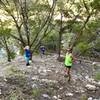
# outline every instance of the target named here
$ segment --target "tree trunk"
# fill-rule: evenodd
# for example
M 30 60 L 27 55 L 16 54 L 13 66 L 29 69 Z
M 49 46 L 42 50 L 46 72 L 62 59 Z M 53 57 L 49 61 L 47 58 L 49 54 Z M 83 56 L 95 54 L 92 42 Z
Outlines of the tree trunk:
M 23 25 L 25 33 L 27 40 L 27 45 L 31 46 L 30 45 L 30 33 L 29 24 L 28 19 L 29 21 L 28 16 L 28 11 L 27 2 L 28 1 L 24 0 L 24 2 L 21 1 L 21 13 L 23 21 Z
M 8 62 L 11 62 L 10 52 L 9 48 L 7 44 L 7 42 L 4 36 L 5 47 L 7 55 Z
M 60 58 L 61 52 L 61 44 L 62 34 L 63 33 L 59 32 L 59 36 L 58 47 L 58 58 Z
M 60 59 L 61 51 L 61 46 L 62 34 L 62 20 L 63 16 L 61 11 L 61 18 L 60 29 L 59 34 L 58 47 L 58 61 Z
M 9 50 L 6 49 L 8 62 L 11 62 L 11 59 Z

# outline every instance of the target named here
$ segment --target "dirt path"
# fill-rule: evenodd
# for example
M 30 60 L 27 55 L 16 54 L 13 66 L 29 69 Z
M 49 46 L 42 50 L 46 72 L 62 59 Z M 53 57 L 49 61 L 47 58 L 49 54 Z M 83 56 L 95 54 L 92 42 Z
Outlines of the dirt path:
M 84 62 L 84 61 L 80 64 L 76 64 L 73 66 L 71 74 L 72 74 L 72 80 L 69 82 L 67 82 L 67 78 L 64 77 L 64 70 L 63 63 L 56 61 L 57 55 L 53 54 L 51 55 L 44 56 L 42 59 L 40 56 L 34 56 L 33 58 L 33 62 L 30 67 L 25 66 L 25 62 L 23 57 L 19 57 L 14 60 L 13 62 L 9 63 L 4 63 L 0 65 L 1 72 L 0 73 L 0 89 L 1 93 L 0 96 L 1 100 L 89 100 L 100 100 L 100 81 L 95 81 L 93 78 L 95 72 L 100 71 L 100 66 L 94 69 L 93 65 L 90 64 L 92 63 Z M 93 85 L 91 86 L 93 87 L 90 86 L 90 90 L 88 85 Z

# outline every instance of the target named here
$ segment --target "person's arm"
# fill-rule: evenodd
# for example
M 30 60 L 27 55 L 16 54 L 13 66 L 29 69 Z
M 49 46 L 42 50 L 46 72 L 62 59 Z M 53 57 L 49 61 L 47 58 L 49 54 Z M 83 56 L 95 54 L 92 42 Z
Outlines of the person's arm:
M 73 62 L 76 62 L 77 58 L 72 54 L 72 58 Z
M 23 49 L 26 50 L 25 46 Z

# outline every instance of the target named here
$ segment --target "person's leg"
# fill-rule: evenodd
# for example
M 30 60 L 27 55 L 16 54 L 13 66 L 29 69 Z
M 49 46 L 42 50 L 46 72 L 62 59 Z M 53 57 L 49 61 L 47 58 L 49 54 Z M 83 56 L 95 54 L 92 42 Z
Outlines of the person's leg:
M 65 65 L 64 76 L 64 77 L 68 77 L 68 69 Z
M 71 68 L 68 68 L 67 72 L 68 76 L 68 81 L 70 81 L 71 77 L 71 76 L 70 72 Z
M 40 51 L 40 55 L 42 59 L 42 51 Z
M 45 50 L 43 50 L 43 55 L 45 55 Z
M 31 58 L 27 57 L 26 58 L 26 66 L 31 65 L 29 63 L 29 59 Z

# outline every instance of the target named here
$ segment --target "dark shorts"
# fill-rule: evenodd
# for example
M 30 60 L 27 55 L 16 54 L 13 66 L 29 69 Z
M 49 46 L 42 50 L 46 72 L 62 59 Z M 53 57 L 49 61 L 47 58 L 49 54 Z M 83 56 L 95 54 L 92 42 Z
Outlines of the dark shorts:
M 71 68 L 73 66 L 67 66 L 65 65 L 66 68 Z

